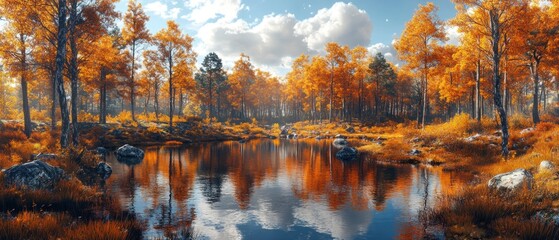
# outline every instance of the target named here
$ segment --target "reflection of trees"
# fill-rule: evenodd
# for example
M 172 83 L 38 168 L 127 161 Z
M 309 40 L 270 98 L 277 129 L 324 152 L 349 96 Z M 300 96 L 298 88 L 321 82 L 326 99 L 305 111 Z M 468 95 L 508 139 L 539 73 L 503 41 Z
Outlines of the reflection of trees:
M 308 142 L 299 142 L 305 146 L 296 150 L 299 154 L 287 154 L 286 161 L 287 169 L 291 169 L 294 171 L 287 173 L 294 177 L 300 177 L 295 183 L 293 187 L 294 194 L 298 197 L 304 200 L 318 200 L 322 198 L 326 199 L 331 209 L 339 209 L 348 202 L 356 209 L 367 209 L 369 200 L 373 200 L 378 209 L 383 209 L 386 198 L 401 185 L 410 185 L 411 183 L 409 175 L 410 171 L 405 168 L 379 166 L 369 161 L 363 160 L 358 160 L 351 162 L 346 162 L 340 161 L 334 158 L 335 150 L 332 149 L 329 141 L 323 141 L 318 143 Z M 294 152 L 290 146 L 286 146 L 286 151 Z
M 235 188 L 235 197 L 241 209 L 247 209 L 250 202 L 250 197 L 254 187 L 259 187 L 266 178 L 273 179 L 277 177 L 277 173 L 280 169 L 279 162 L 279 157 L 274 150 L 278 147 L 270 141 L 266 141 L 261 144 L 240 144 L 236 142 L 230 142 L 231 155 L 228 158 L 230 171 L 229 175 Z
M 431 187 L 444 193 L 453 192 L 455 182 L 465 178 L 459 174 L 442 172 L 442 170 L 380 165 L 372 161 L 360 160 L 349 162 L 338 161 L 334 156 L 336 150 L 332 148 L 330 141 L 301 140 L 297 141 L 281 141 L 255 140 L 245 144 L 234 142 L 214 144 L 204 144 L 184 149 L 168 148 L 146 150 L 144 162 L 134 168 L 118 166 L 123 169 L 108 181 L 117 183 L 119 194 L 131 200 L 128 206 L 131 210 L 143 207 L 147 209 L 136 209 L 136 213 L 145 213 L 147 218 L 153 220 L 154 227 L 164 230 L 165 234 L 175 234 L 181 229 L 190 228 L 191 221 L 196 217 L 194 210 L 187 204 L 196 183 L 207 202 L 213 203 L 221 201 L 223 185 L 228 181 L 232 184 L 234 196 L 240 209 L 249 208 L 253 192 L 263 184 L 265 180 L 278 181 L 280 175 L 281 185 L 290 184 L 293 193 L 297 199 L 327 204 L 325 210 L 339 210 L 346 206 L 350 206 L 355 210 L 367 210 L 371 202 L 378 211 L 383 210 L 388 199 L 395 196 L 402 197 L 404 204 L 410 204 L 411 189 L 418 187 L 420 192 L 416 193 L 422 198 L 421 207 L 427 206 Z M 134 206 L 134 198 L 142 196 L 146 206 Z M 438 179 L 439 183 L 430 183 Z M 409 209 L 417 209 L 415 205 Z M 428 177 L 434 174 L 438 177 Z
M 198 169 L 198 184 L 200 184 L 202 189 L 202 193 L 208 202 L 211 203 L 219 202 L 221 197 L 222 186 L 226 175 L 229 169 L 227 160 L 221 158 L 230 156 L 230 150 L 226 145 L 220 144 L 212 147 L 200 148 L 196 155 L 201 159 L 199 168 Z
M 384 166 L 382 167 L 375 167 L 373 177 L 374 181 L 372 181 L 371 186 L 371 191 L 372 199 L 374 202 L 375 208 L 378 212 L 383 209 L 388 194 L 393 190 L 395 185 L 392 183 L 396 183 L 399 178 L 409 178 L 410 172 L 405 169 L 398 169 L 393 166 Z

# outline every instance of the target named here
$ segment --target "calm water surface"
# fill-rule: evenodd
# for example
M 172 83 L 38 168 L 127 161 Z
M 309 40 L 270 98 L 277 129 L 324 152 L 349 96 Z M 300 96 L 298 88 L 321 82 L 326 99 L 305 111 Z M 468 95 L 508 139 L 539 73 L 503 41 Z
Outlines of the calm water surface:
M 108 184 L 109 190 L 120 199 L 121 204 L 147 223 L 146 238 L 161 238 L 191 228 L 199 239 L 373 239 L 418 238 L 425 231 L 417 217 L 420 211 L 434 204 L 438 195 L 458 190 L 468 178 L 460 174 L 443 172 L 440 168 L 427 168 L 409 165 L 384 165 L 362 159 L 344 163 L 335 158 L 336 149 L 331 145 L 331 140 L 255 140 L 243 144 L 236 142 L 213 143 L 194 145 L 183 148 L 155 147 L 146 149 L 145 159 L 141 164 L 131 167 L 119 163 L 113 158 L 109 159 L 114 172 Z

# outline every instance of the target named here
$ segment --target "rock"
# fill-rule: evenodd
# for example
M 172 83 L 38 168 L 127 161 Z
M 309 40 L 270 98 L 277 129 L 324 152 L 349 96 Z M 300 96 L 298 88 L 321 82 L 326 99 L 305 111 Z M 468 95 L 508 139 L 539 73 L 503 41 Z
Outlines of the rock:
M 520 131 L 520 134 L 523 135 L 531 132 L 535 130 L 535 128 L 531 127 L 532 128 L 527 128 Z
M 104 162 L 100 162 L 97 166 L 96 168 L 96 172 L 97 174 L 103 181 L 107 179 L 111 176 L 112 172 L 112 168 L 108 163 Z
M 531 173 L 524 169 L 517 169 L 510 172 L 499 174 L 495 176 L 488 181 L 488 187 L 492 189 L 501 190 L 515 190 L 519 188 L 524 186 L 531 190 L 531 185 L 533 181 L 533 177 Z
M 33 155 L 33 160 L 38 160 L 43 161 L 50 160 L 54 160 L 58 158 L 58 155 L 49 153 L 40 153 L 34 156 Z
M 356 148 L 350 147 L 345 147 L 336 153 L 336 157 L 341 160 L 344 161 L 349 161 L 354 159 L 358 156 L 358 152 Z
M 279 134 L 284 135 L 288 135 L 288 134 L 290 127 L 286 125 L 282 126 L 281 125 L 280 131 L 281 129 L 281 133 Z
M 93 167 L 89 166 L 83 166 L 76 172 L 76 176 L 84 185 L 91 186 L 98 185 L 96 184 L 104 185 L 106 180 L 110 177 L 112 173 L 112 169 L 110 165 L 105 162 L 100 162 L 97 166 Z
M 289 139 L 298 139 L 299 135 L 296 133 L 290 133 L 292 134 L 288 134 L 287 137 Z
M 409 155 L 416 156 L 422 153 L 421 152 L 421 151 L 417 149 L 412 149 L 409 154 Z
M 315 137 L 316 140 L 321 140 L 326 138 L 323 136 L 319 136 L 321 135 Z
M 4 180 L 5 184 L 9 185 L 13 185 L 17 187 L 31 189 L 35 190 L 40 189 L 52 189 L 64 176 L 64 171 L 60 168 L 52 166 L 40 160 L 34 160 L 34 161 L 14 166 L 3 171 L 4 175 Z
M 338 134 L 334 136 L 336 137 L 334 138 L 339 139 L 347 139 L 347 136 L 340 134 Z
M 475 135 L 465 138 L 465 141 L 470 142 L 472 142 L 477 140 L 482 136 L 479 134 L 475 134 Z
M 118 148 L 116 152 L 117 158 L 118 161 L 124 163 L 128 165 L 133 165 L 141 163 L 144 157 L 144 152 L 140 149 L 127 144 L 126 144 Z
M 277 139 L 277 137 L 272 135 L 268 135 L 268 138 L 271 139 Z
M 335 140 L 334 138 L 333 145 L 338 148 L 342 148 L 348 145 L 348 141 L 346 139 L 340 138 L 336 138 Z
M 539 169 L 540 171 L 545 170 L 553 170 L 555 167 L 555 165 L 549 161 L 545 160 L 540 163 Z
M 119 129 L 114 129 L 109 133 L 112 135 L 116 137 L 121 137 L 123 133 L 123 131 Z
M 538 211 L 533 217 L 533 218 L 547 222 L 550 222 L 556 224 L 554 225 L 559 225 L 559 213 L 558 213 L 554 211 L 546 210 L 541 210 L 543 211 Z
M 108 151 L 106 148 L 102 147 L 97 147 L 96 150 L 97 154 L 104 155 L 105 155 L 109 152 Z
M 244 138 L 242 139 L 241 139 L 237 142 L 241 143 L 245 143 L 248 142 L 248 139 Z
M 355 133 L 356 132 L 354 128 L 351 126 L 350 126 L 344 130 L 347 132 L 350 133 Z

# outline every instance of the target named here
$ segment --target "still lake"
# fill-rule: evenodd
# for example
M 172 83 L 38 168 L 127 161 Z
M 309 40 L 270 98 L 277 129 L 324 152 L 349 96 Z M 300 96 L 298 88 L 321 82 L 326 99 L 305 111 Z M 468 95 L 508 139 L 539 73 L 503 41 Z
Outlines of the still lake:
M 369 160 L 364 156 L 351 162 L 344 162 L 335 158 L 336 149 L 329 140 L 273 140 L 263 139 L 240 143 L 235 141 L 197 144 L 179 148 L 167 147 L 145 147 L 145 157 L 142 163 L 132 167 L 117 162 L 113 155 L 108 160 L 113 168 L 113 174 L 107 184 L 108 190 L 120 203 L 146 224 L 145 238 L 164 238 L 190 229 L 197 239 L 376 239 L 417 238 L 422 236 L 426 230 L 419 218 L 420 212 L 436 203 L 438 197 L 458 190 L 469 180 L 464 174 L 443 171 L 438 167 L 425 167 L 410 165 L 396 165 L 382 164 Z

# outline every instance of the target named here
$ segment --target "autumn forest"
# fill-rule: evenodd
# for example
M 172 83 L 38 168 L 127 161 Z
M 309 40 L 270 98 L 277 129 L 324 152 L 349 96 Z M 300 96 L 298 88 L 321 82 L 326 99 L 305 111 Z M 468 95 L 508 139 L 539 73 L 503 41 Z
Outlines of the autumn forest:
M 117 11 L 118 0 L 0 0 L 0 61 L 0 170 L 0 211 L 0 239 L 34 239 L 47 232 L 54 238 L 78 239 L 83 231 L 114 239 L 250 238 L 268 236 L 263 233 L 241 234 L 241 228 L 234 225 L 236 235 L 226 235 L 230 230 L 208 231 L 223 222 L 210 227 L 203 221 L 205 213 L 183 207 L 196 192 L 198 184 L 216 201 L 228 194 L 227 186 L 234 190 L 240 213 L 252 208 L 251 198 L 258 198 L 258 190 L 267 190 L 264 179 L 277 181 L 288 171 L 293 198 L 305 202 L 320 202 L 321 196 L 328 196 L 325 212 L 342 211 L 346 198 L 361 202 L 358 211 L 368 211 L 367 201 L 373 201 L 379 210 L 378 195 L 389 189 L 407 192 L 405 200 L 410 202 L 410 192 L 425 188 L 423 208 L 410 208 L 409 222 L 396 222 L 399 232 L 390 238 L 413 238 L 419 235 L 429 238 L 489 238 L 552 239 L 559 236 L 555 209 L 559 203 L 555 165 L 559 160 L 559 0 L 452 0 L 457 14 L 448 20 L 441 20 L 439 5 L 429 2 L 416 6 L 414 13 L 391 44 L 396 56 L 386 52 L 373 52 L 365 46 L 328 42 L 318 51 L 303 52 L 289 62 L 289 70 L 283 75 L 259 65 L 242 48 L 230 66 L 219 52 L 196 52 L 194 37 L 174 20 L 167 20 L 163 29 L 148 29 L 150 18 L 140 2 L 129 0 L 125 12 Z M 41 179 L 37 181 L 50 186 L 35 186 L 25 182 L 26 177 L 12 177 L 16 167 L 35 162 L 41 160 L 37 169 L 54 168 L 64 172 L 54 183 Z M 298 213 L 294 218 L 300 217 L 312 231 L 311 238 L 351 238 L 376 236 L 372 227 L 335 232 L 336 227 L 309 227 L 312 221 Z M 145 201 L 161 207 L 161 226 L 134 212 L 135 195 L 142 195 Z M 145 162 L 161 169 L 169 186 L 133 182 L 154 178 L 154 173 L 143 165 L 144 151 L 149 152 Z M 516 186 L 500 186 L 496 176 L 515 169 L 524 171 Z M 271 165 L 264 170 L 251 169 L 245 154 L 258 155 L 258 164 Z M 349 187 L 334 194 L 327 180 L 333 173 L 337 173 L 335 186 Z M 282 141 L 322 141 L 332 139 L 332 144 L 308 143 L 294 146 Z M 405 172 L 397 187 L 383 184 L 396 176 L 395 172 Z M 125 195 L 106 193 L 105 184 L 125 189 Z M 46 227 L 32 225 L 34 230 L 26 232 L 20 222 L 35 223 L 47 221 Z M 42 216 L 43 207 L 29 206 L 29 202 L 40 202 L 55 215 Z M 203 155 L 185 159 L 180 152 L 203 151 Z M 373 197 L 361 194 L 374 178 Z M 55 227 L 73 220 L 80 222 L 64 231 Z M 154 199 L 149 198 L 155 190 L 170 191 L 168 200 L 158 191 Z M 447 29 L 455 29 L 460 38 L 453 42 Z M 216 154 L 230 154 L 234 160 L 220 161 Z M 429 192 L 433 183 L 443 185 L 443 191 Z M 426 231 L 430 225 L 443 226 L 439 233 Z M 189 197 L 172 200 L 172 190 Z M 297 230 L 289 229 L 275 236 L 294 238 L 289 232 Z M 401 168 L 400 164 L 422 166 L 413 170 Z M 201 169 L 202 162 L 214 162 L 218 165 Z M 197 151 L 199 142 L 214 142 L 217 146 L 204 145 Z M 464 190 L 449 189 L 455 180 Z M 448 194 L 437 203 L 432 195 Z M 289 165 L 283 165 L 282 155 L 289 156 Z M 300 195 L 316 191 L 317 198 Z M 268 162 L 267 155 L 275 152 L 273 162 Z M 173 203 L 180 206 L 177 214 L 172 211 Z M 118 180 L 108 178 L 114 170 Z M 332 164 L 332 156 L 343 162 Z M 397 164 L 396 169 L 382 164 Z M 258 221 L 246 224 L 266 225 Z M 237 166 L 229 169 L 219 164 Z M 415 176 L 423 182 L 411 181 Z

